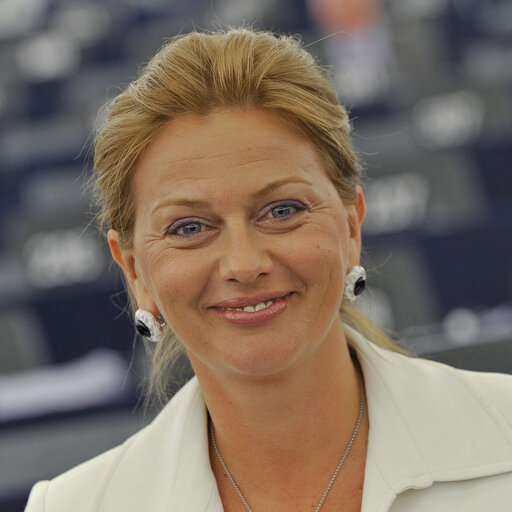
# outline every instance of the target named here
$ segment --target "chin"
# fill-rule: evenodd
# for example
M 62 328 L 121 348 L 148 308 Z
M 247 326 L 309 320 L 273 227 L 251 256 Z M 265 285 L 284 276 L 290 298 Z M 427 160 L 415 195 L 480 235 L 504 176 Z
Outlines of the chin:
M 231 372 L 239 377 L 256 378 L 263 378 L 278 377 L 286 374 L 297 365 L 302 358 L 298 347 L 291 346 L 286 348 L 281 345 L 279 350 L 276 351 L 276 344 L 271 344 L 268 351 L 259 350 L 255 351 L 253 347 L 249 350 L 243 352 L 236 355 L 232 353 L 225 361 L 227 367 L 230 368 Z

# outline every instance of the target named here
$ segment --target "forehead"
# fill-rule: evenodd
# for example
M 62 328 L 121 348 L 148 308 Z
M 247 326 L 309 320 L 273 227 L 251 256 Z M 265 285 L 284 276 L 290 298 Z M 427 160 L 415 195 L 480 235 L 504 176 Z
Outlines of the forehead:
M 158 135 L 148 146 L 137 166 L 134 181 L 136 195 L 160 195 L 165 192 L 167 185 L 173 189 L 214 183 L 220 185 L 227 180 L 233 185 L 263 184 L 270 179 L 298 176 L 310 179 L 327 179 L 322 164 L 312 143 L 298 132 L 293 130 L 274 114 L 258 110 L 219 110 L 207 116 L 188 115 L 180 117 L 168 123 Z
M 234 110 L 219 110 L 207 116 L 190 115 L 182 116 L 168 123 L 148 146 L 136 168 L 163 168 L 167 171 L 206 167 L 211 168 L 215 167 L 215 160 L 230 163 L 234 165 L 248 163 L 252 161 L 278 159 L 278 160 L 312 158 L 316 157 L 316 152 L 312 143 L 299 133 L 293 130 L 273 113 L 257 110 L 244 111 Z

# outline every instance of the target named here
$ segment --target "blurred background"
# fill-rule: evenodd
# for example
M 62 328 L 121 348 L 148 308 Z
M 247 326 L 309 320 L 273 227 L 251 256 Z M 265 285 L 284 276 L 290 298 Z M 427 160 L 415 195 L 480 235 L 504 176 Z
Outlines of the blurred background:
M 137 76 L 140 69 L 169 36 L 193 30 L 243 24 L 301 35 L 311 52 L 332 69 L 332 79 L 353 120 L 355 144 L 366 165 L 368 214 L 364 230 L 365 260 L 369 271 L 369 290 L 360 306 L 382 326 L 393 330 L 412 351 L 467 368 L 512 373 L 512 0 L 100 0 L 0 0 L 0 511 L 22 511 L 30 488 L 37 479 L 49 478 L 118 443 L 152 418 L 136 407 L 148 362 L 125 311 L 126 301 L 120 276 L 94 226 L 86 182 L 90 172 L 90 145 L 94 127 L 101 123 L 100 107 Z

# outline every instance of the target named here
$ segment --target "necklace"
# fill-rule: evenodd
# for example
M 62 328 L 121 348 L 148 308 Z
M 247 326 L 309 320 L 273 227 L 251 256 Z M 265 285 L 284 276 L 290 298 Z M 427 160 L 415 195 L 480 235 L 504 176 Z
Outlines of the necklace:
M 360 391 L 360 402 L 359 413 L 357 421 L 351 437 L 343 454 L 326 488 L 318 505 L 315 510 L 315 512 L 319 512 L 325 501 L 327 496 L 333 485 L 346 459 L 347 458 L 356 438 L 363 418 L 365 399 L 363 381 L 361 376 L 358 372 Z M 210 417 L 209 427 L 210 440 L 216 454 L 219 462 L 242 502 L 248 512 L 253 512 L 247 501 L 230 472 L 219 450 L 215 439 L 213 423 Z

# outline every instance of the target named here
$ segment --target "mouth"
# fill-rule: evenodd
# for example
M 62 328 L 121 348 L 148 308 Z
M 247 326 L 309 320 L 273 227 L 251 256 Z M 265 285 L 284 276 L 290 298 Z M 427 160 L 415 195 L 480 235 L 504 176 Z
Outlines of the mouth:
M 254 305 L 247 305 L 243 307 L 232 308 L 228 307 L 224 308 L 227 309 L 225 310 L 251 312 L 250 313 L 259 311 L 267 308 L 271 306 L 275 301 L 275 299 L 271 299 L 269 300 L 260 302 Z
M 284 299 L 292 294 L 294 292 L 277 292 L 262 294 L 250 297 L 248 296 L 235 298 L 220 302 L 211 307 L 214 309 L 223 309 L 233 311 L 255 312 L 260 311 L 269 307 L 277 301 Z
M 256 325 L 270 320 L 278 316 L 288 308 L 293 292 L 289 292 L 255 297 L 242 297 L 217 304 L 211 308 L 218 316 L 229 323 L 240 325 Z

